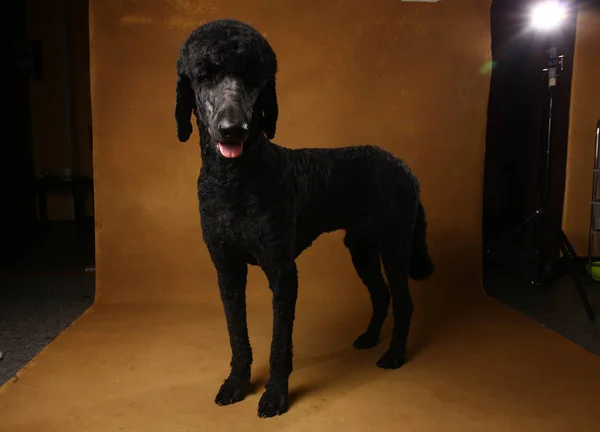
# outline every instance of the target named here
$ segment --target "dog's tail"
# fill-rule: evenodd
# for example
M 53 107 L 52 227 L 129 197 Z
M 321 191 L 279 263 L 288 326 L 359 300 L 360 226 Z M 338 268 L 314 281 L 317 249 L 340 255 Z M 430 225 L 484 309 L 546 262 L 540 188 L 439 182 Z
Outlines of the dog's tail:
M 424 207 L 419 201 L 416 221 L 414 226 L 410 266 L 409 273 L 411 278 L 415 280 L 422 280 L 433 274 L 434 266 L 428 250 L 426 239 L 426 232 L 427 226 Z

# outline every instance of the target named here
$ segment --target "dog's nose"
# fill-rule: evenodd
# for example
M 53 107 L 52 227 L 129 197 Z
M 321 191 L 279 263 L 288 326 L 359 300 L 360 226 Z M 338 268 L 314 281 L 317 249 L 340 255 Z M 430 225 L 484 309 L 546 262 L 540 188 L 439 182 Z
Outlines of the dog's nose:
M 218 128 L 219 133 L 223 139 L 230 140 L 240 141 L 244 141 L 248 130 L 248 126 L 246 122 L 231 122 L 224 120 L 219 123 Z

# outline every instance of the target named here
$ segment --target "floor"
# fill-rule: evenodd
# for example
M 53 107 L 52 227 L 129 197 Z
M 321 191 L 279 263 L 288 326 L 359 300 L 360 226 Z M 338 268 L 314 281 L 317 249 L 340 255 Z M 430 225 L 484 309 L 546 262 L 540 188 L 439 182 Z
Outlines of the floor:
M 67 226 L 55 227 L 45 242 L 40 244 L 21 266 L 0 272 L 1 295 L 0 308 L 0 384 L 5 383 L 94 303 L 94 273 L 90 267 L 93 262 L 93 233 L 88 232 L 83 237 L 76 235 L 72 227 Z M 488 295 L 508 305 L 596 355 L 600 356 L 600 318 L 591 324 L 585 314 L 570 279 L 566 277 L 560 279 L 547 289 L 540 289 L 530 284 L 522 269 L 509 262 L 497 262 L 486 268 L 485 288 Z M 600 314 L 600 283 L 584 279 L 586 291 L 595 310 Z
M 594 354 L 600 357 L 600 283 L 585 277 L 579 277 L 588 298 L 597 315 L 595 322 L 590 322 L 586 314 L 571 278 L 567 275 L 562 276 L 547 287 L 537 287 L 530 282 L 533 278 L 535 267 L 531 261 L 525 261 L 518 265 L 514 262 L 502 260 L 486 267 L 485 288 L 487 294 L 531 318 Z
M 76 235 L 74 229 L 68 225 L 60 225 L 53 228 L 46 239 L 33 248 L 30 254 L 18 264 L 0 270 L 0 350 L 2 354 L 0 362 L 0 384 L 6 382 L 85 311 L 94 302 L 94 273 L 88 268 L 93 262 L 93 233 L 88 232 L 83 235 Z
M 335 289 L 303 294 L 299 300 L 295 339 L 295 369 L 291 383 L 291 410 L 284 416 L 266 421 L 256 418 L 256 408 L 267 373 L 270 326 L 269 293 L 250 279 L 248 306 L 251 337 L 255 354 L 252 392 L 243 402 L 229 407 L 218 407 L 211 402 L 226 373 L 229 355 L 226 332 L 217 295 L 197 304 L 161 307 L 137 305 L 94 306 L 94 273 L 85 270 L 93 261 L 93 243 L 79 240 L 69 230 L 59 231 L 23 265 L 2 274 L 3 300 L 0 307 L 1 381 L 5 383 L 0 389 L 0 426 L 12 432 L 42 430 L 50 432 L 126 430 L 130 431 L 249 430 L 355 430 L 388 429 L 402 425 L 402 430 L 488 431 L 593 431 L 600 430 L 596 399 L 600 392 L 599 325 L 589 323 L 568 280 L 560 280 L 547 291 L 531 287 L 514 265 L 492 267 L 486 276 L 488 295 L 517 309 L 485 297 L 476 284 L 467 290 L 461 282 L 445 280 L 443 274 L 414 289 L 416 311 L 409 341 L 409 362 L 398 371 L 382 371 L 374 365 L 389 339 L 389 321 L 381 344 L 372 350 L 359 352 L 352 348 L 352 341 L 368 319 L 364 289 L 351 289 L 344 302 L 333 308 Z M 595 284 L 586 287 L 596 310 L 600 311 L 600 291 Z M 439 294 L 461 291 L 461 298 Z M 554 330 L 545 329 L 529 317 Z
M 283 431 L 336 430 L 352 431 L 381 430 L 428 431 L 600 431 L 597 397 L 600 392 L 600 359 L 500 303 L 485 297 L 477 283 L 448 279 L 442 270 L 437 276 L 414 287 L 415 314 L 409 342 L 409 362 L 397 371 L 380 370 L 375 363 L 389 342 L 390 326 L 388 321 L 381 344 L 369 351 L 356 351 L 352 346 L 353 339 L 363 331 L 369 315 L 366 290 L 325 282 L 300 296 L 295 327 L 295 368 L 290 384 L 290 412 L 274 419 L 259 419 L 256 408 L 267 376 L 271 326 L 270 295 L 258 278 L 249 278 L 248 314 L 254 354 L 252 391 L 243 402 L 221 408 L 212 401 L 229 368 L 229 346 L 218 295 L 208 296 L 193 304 L 151 305 L 95 305 L 59 336 L 17 375 L 0 389 L 0 415 L 3 428 L 12 432 L 43 431 L 199 431 L 248 430 Z

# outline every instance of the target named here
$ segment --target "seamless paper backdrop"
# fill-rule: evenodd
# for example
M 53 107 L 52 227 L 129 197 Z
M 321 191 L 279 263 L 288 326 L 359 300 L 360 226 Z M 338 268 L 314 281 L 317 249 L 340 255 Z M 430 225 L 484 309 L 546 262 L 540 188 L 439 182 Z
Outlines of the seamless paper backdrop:
M 376 143 L 406 160 L 420 178 L 428 218 L 431 250 L 445 280 L 457 278 L 480 288 L 480 240 L 482 172 L 489 74 L 484 69 L 490 59 L 489 2 L 480 0 L 447 1 L 434 4 L 405 3 L 387 0 L 307 1 L 253 1 L 131 0 L 91 1 L 91 53 L 97 233 L 97 286 L 99 303 L 145 302 L 154 303 L 195 303 L 216 294 L 216 278 L 201 237 L 196 194 L 196 180 L 200 165 L 197 130 L 187 144 L 177 142 L 174 118 L 175 63 L 181 43 L 198 24 L 217 18 L 232 17 L 249 22 L 265 34 L 277 53 L 279 62 L 278 85 L 280 116 L 275 142 L 290 147 L 333 147 Z M 312 289 L 308 282 L 320 283 L 325 279 L 339 288 L 358 281 L 341 241 L 341 233 L 324 236 L 300 258 L 301 292 Z M 249 281 L 263 281 L 261 273 L 254 270 Z

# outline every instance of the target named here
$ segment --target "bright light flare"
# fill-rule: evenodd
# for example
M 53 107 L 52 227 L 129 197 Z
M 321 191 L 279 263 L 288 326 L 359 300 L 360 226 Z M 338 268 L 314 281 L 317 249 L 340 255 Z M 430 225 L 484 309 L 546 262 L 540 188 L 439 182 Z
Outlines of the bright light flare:
M 555 29 L 560 26 L 560 25 L 567 15 L 567 10 L 563 2 L 556 0 L 545 0 L 534 6 L 531 13 L 531 24 L 535 29 L 545 31 L 550 31 Z

